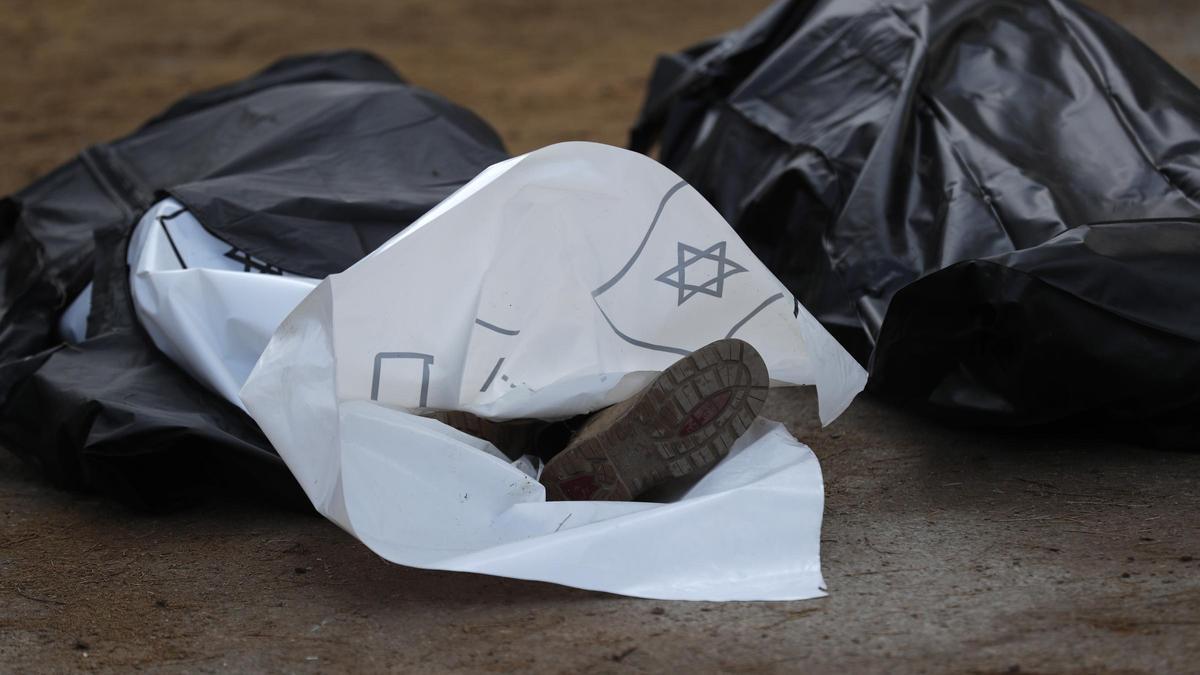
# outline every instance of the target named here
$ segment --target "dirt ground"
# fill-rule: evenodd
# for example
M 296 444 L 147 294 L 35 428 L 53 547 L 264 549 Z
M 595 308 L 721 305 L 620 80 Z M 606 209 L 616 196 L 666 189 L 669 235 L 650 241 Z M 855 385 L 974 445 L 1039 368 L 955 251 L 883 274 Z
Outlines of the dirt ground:
M 57 492 L 9 453 L 0 450 L 0 672 L 85 670 L 222 671 L 625 671 L 687 670 L 853 672 L 1198 672 L 1200 664 L 1200 455 L 1154 451 L 1078 435 L 980 433 L 943 428 L 864 398 L 832 427 L 819 428 L 811 391 L 774 392 L 766 414 L 785 423 L 820 456 L 828 488 L 822 552 L 830 597 L 798 603 L 672 603 L 636 600 L 536 583 L 408 569 L 383 562 L 347 535 L 319 518 L 226 498 L 170 516 L 148 517 L 90 496 Z M 182 2 L 0 0 L 0 194 L 15 190 L 91 143 L 125 133 L 187 91 L 240 77 L 288 52 L 354 46 L 378 51 L 411 79 L 474 109 L 495 125 L 515 153 L 567 138 L 621 143 L 638 108 L 653 56 L 741 24 L 761 8 L 760 2 L 698 0 L 693 2 L 509 0 Z M 1200 6 L 1191 0 L 1096 1 L 1092 4 L 1118 19 L 1200 82 Z

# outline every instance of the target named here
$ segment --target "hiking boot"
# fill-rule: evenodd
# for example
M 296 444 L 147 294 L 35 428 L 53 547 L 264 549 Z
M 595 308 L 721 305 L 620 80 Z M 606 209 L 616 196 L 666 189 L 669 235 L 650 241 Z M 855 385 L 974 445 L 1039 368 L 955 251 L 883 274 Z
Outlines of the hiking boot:
M 541 478 L 549 500 L 630 500 L 660 484 L 673 479 L 703 475 L 728 453 L 731 446 L 755 420 L 766 400 L 769 383 L 768 368 L 752 345 L 737 339 L 722 339 L 710 344 L 679 360 L 633 397 L 594 414 L 561 452 L 548 462 Z
M 569 431 L 559 429 L 558 425 L 534 419 L 522 419 L 502 421 L 494 421 L 463 411 L 431 411 L 426 415 L 458 430 L 489 442 L 511 459 L 515 460 L 527 454 L 542 456 L 546 452 L 542 449 L 549 445 L 554 450 L 564 447 L 566 442 L 565 436 Z

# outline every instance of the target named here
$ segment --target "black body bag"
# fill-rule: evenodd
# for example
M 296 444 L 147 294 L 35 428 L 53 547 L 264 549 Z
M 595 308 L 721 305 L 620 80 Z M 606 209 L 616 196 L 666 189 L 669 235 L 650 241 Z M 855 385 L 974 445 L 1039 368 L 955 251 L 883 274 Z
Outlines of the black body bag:
M 473 113 L 403 81 L 390 67 L 366 52 L 340 52 L 287 58 L 248 79 L 183 99 L 127 137 L 91 148 L 0 204 L 0 443 L 39 462 L 54 481 L 68 487 L 98 489 L 147 508 L 171 507 L 221 485 L 241 486 L 307 506 L 307 500 L 256 424 L 242 410 L 202 387 L 153 347 L 133 316 L 126 259 L 130 231 L 149 206 L 168 195 L 185 204 L 207 230 L 239 251 L 281 270 L 318 278 L 341 271 L 390 238 L 488 166 L 508 157 L 496 133 Z M 90 282 L 94 282 L 86 341 L 64 345 L 56 326 L 65 306 Z
M 658 141 L 661 160 L 706 195 L 785 285 L 871 370 L 870 389 L 957 421 L 1023 426 L 1054 421 L 1118 427 L 1139 442 L 1191 448 L 1200 446 L 1200 90 L 1153 52 L 1111 21 L 1069 0 L 784 0 L 738 31 L 659 60 L 630 146 L 646 152 Z

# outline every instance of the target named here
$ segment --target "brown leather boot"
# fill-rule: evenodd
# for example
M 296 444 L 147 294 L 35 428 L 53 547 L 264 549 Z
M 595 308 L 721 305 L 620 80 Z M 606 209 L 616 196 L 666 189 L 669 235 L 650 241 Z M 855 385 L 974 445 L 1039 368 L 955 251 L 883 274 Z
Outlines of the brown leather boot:
M 752 345 L 737 339 L 722 339 L 708 345 L 679 360 L 637 394 L 592 416 L 562 451 L 548 462 L 541 478 L 549 500 L 630 500 L 655 486 L 672 479 L 704 474 L 729 452 L 730 446 L 743 434 L 759 414 L 766 400 L 769 384 L 768 368 Z
M 560 432 L 550 423 L 534 419 L 522 419 L 503 421 L 495 421 L 480 417 L 466 411 L 433 411 L 425 414 L 458 430 L 489 442 L 511 459 L 517 459 L 526 454 L 546 456 L 546 445 L 552 446 L 550 452 L 556 451 L 565 445 L 565 440 L 556 440 L 558 435 L 570 433 L 564 430 Z

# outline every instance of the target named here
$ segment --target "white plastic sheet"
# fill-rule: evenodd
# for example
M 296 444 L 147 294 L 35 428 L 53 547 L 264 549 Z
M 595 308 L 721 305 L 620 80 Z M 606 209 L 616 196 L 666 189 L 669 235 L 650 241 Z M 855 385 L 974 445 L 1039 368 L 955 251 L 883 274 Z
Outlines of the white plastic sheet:
M 152 206 L 143 216 L 131 235 L 127 256 L 135 314 L 157 347 L 204 385 L 240 407 L 239 390 L 279 324 L 317 284 L 318 280 L 281 272 L 235 248 L 209 233 L 178 201 L 168 198 Z M 87 285 L 65 310 L 59 322 L 59 333 L 68 344 L 82 342 L 86 337 L 87 318 L 91 308 L 92 283 Z
M 238 392 L 278 325 L 318 283 L 313 279 L 283 274 L 214 237 L 175 199 L 167 199 L 150 208 L 136 227 L 129 246 L 130 281 L 136 315 L 158 348 L 210 389 L 241 406 Z
M 495 165 L 351 269 L 323 280 L 280 325 L 240 392 L 246 407 L 276 447 L 318 510 L 387 559 L 407 565 L 535 579 L 643 597 L 710 600 L 795 599 L 821 595 L 819 540 L 823 487 L 814 455 L 777 424 L 761 419 L 716 468 L 673 503 L 548 502 L 531 472 L 506 461 L 487 444 L 413 412 L 429 409 L 459 409 L 494 418 L 559 417 L 592 411 L 627 397 L 683 354 L 728 335 L 748 340 L 764 357 L 776 384 L 817 384 L 821 418 L 828 422 L 845 408 L 865 383 L 865 373 L 753 255 L 714 209 L 673 173 L 645 156 L 598 144 L 565 142 Z M 197 318 L 190 309 L 164 314 L 165 302 L 137 301 L 144 322 L 161 326 L 154 339 L 185 340 L 169 327 L 194 318 L 210 328 L 195 346 L 175 345 L 173 355 L 199 370 L 240 350 L 230 346 L 241 333 L 255 338 L 299 292 L 279 290 L 280 302 L 253 320 L 239 311 L 233 328 L 218 317 L 240 303 L 236 292 L 225 293 L 205 269 L 188 289 L 173 283 L 184 306 L 210 294 L 231 305 Z M 226 395 L 241 366 L 202 380 Z
M 819 557 L 822 481 L 814 455 L 777 424 L 760 420 L 710 474 L 670 504 L 546 502 L 532 465 L 509 460 L 485 442 L 408 411 L 424 408 L 458 408 L 498 418 L 573 415 L 623 399 L 683 353 L 730 334 L 755 343 L 779 383 L 817 383 L 823 420 L 836 416 L 862 387 L 866 375 L 764 268 L 709 205 L 671 173 L 640 155 L 598 145 L 571 143 L 516 158 L 489 170 L 359 265 L 324 282 L 282 274 L 212 236 L 178 203 L 168 199 L 151 209 L 136 228 L 129 255 L 135 309 L 156 344 L 203 383 L 232 401 L 260 354 L 264 354 L 242 395 L 319 510 L 387 559 L 407 565 L 536 579 L 645 597 L 692 599 L 796 599 L 821 594 Z M 85 292 L 63 319 L 63 334 L 82 336 L 88 301 Z

